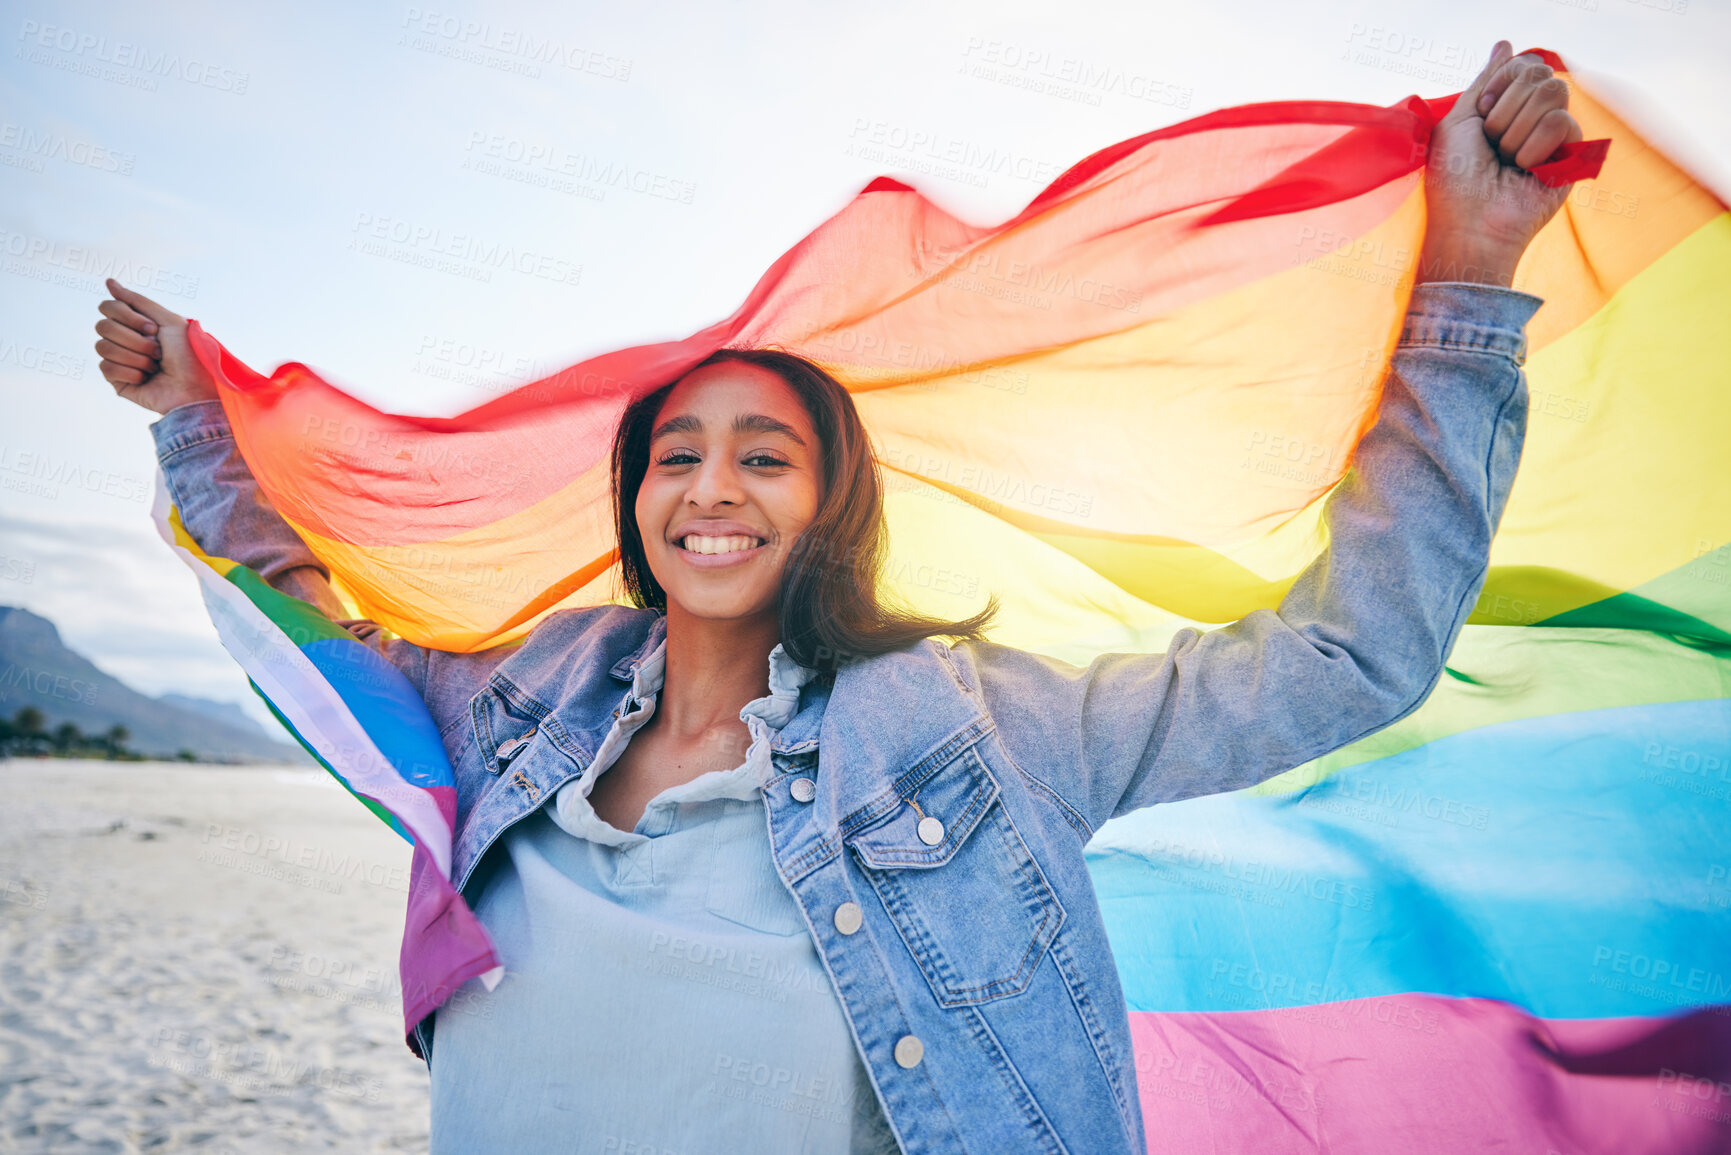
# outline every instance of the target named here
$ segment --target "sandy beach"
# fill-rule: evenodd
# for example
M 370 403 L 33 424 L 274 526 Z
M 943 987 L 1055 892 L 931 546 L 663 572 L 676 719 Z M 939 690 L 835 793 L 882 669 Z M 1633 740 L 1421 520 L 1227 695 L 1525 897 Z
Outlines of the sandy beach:
M 402 1042 L 396 961 L 407 883 L 409 848 L 321 771 L 287 768 L 41 760 L 0 760 L 0 1152 L 425 1152 L 428 1132 L 428 1075 Z

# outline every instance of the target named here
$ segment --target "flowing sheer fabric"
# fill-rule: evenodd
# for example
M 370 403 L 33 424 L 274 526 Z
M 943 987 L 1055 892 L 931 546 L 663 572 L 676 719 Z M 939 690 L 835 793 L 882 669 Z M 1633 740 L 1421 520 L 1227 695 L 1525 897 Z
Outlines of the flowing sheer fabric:
M 1464 1151 L 1501 1143 L 1570 1151 L 1707 1151 L 1727 1134 L 1731 1069 L 1731 879 L 1731 453 L 1731 216 L 1725 203 L 1624 124 L 1545 53 L 1572 87 L 1571 108 L 1587 135 L 1535 173 L 1575 189 L 1525 255 L 1514 286 L 1546 300 L 1528 328 L 1528 440 L 1481 600 L 1432 699 L 1398 725 L 1244 793 L 1156 808 L 1108 824 L 1088 849 L 1137 1033 L 1140 1088 L 1153 1142 L 1188 1150 Z M 192 321 L 194 350 L 215 374 L 241 449 L 268 496 L 326 564 L 351 608 L 421 646 L 474 651 L 520 637 L 551 611 L 617 597 L 606 471 L 611 432 L 624 405 L 724 346 L 778 346 L 820 362 L 853 391 L 886 471 L 892 592 L 928 612 L 964 617 L 995 592 L 1004 606 L 994 640 L 1081 662 L 1103 651 L 1161 651 L 1177 628 L 1225 623 L 1278 601 L 1327 543 L 1320 510 L 1374 416 L 1425 229 L 1423 168 L 1430 131 L 1455 99 L 1413 97 L 1389 107 L 1301 100 L 1228 108 L 1106 148 L 1075 165 L 1010 221 L 987 227 L 960 222 L 896 179 L 879 178 L 769 268 L 734 315 L 683 340 L 605 353 L 446 420 L 383 414 L 298 362 L 258 375 Z M 411 823 L 386 795 L 416 756 L 395 756 L 414 703 L 360 706 L 336 662 L 286 680 L 260 664 L 255 643 L 229 647 L 311 749 L 416 844 L 423 908 L 410 907 L 403 975 L 428 995 L 404 1009 L 410 1023 L 493 959 L 483 934 L 438 872 L 448 770 Z M 178 538 L 223 613 L 266 632 L 288 612 L 239 566 L 203 557 Z M 307 728 L 333 698 L 378 751 L 359 762 Z M 1355 906 L 1318 899 L 1318 878 L 1375 896 Z

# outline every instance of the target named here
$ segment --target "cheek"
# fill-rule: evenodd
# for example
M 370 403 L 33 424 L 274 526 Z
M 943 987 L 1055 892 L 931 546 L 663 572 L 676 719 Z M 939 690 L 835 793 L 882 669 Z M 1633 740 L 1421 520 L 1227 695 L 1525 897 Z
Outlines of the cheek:
M 799 490 L 796 503 L 804 524 L 814 520 L 822 502 L 824 487 L 822 479 L 809 476 Z
M 776 520 L 783 535 L 790 540 L 796 537 L 815 519 L 820 503 L 821 494 L 815 486 L 807 485 L 783 494 L 776 510 Z
M 641 537 L 647 550 L 653 551 L 662 546 L 666 521 L 663 508 L 665 501 L 647 480 L 637 494 L 633 512 Z

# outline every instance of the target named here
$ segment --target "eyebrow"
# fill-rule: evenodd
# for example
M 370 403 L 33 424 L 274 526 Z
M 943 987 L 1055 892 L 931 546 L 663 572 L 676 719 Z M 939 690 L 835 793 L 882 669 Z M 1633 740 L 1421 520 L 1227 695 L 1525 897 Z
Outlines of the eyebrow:
M 764 414 L 741 414 L 733 421 L 733 431 L 737 434 L 781 434 L 803 447 L 806 443 L 793 428 L 784 422 Z M 657 427 L 651 435 L 652 441 L 669 434 L 684 433 L 696 435 L 703 432 L 702 422 L 695 415 L 685 414 L 670 419 Z

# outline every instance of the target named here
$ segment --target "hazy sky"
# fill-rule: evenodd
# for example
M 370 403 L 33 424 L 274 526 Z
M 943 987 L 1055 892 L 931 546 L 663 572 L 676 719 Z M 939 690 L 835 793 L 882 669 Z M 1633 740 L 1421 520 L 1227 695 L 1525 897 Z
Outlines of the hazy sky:
M 258 371 L 300 359 L 386 409 L 450 413 L 602 349 L 685 334 L 728 314 L 771 261 L 879 173 L 896 173 L 960 216 L 985 224 L 1012 214 L 1073 161 L 1111 142 L 1229 105 L 1300 97 L 1386 104 L 1461 90 L 1499 39 L 1558 50 L 1588 84 L 1724 197 L 1731 186 L 1731 6 L 1727 0 L 1511 0 L 1501 3 L 1137 3 L 585 4 L 255 4 L 5 2 L 0 14 L 0 599 L 52 617 L 71 644 L 135 686 L 233 699 L 266 716 L 213 636 L 190 574 L 157 538 L 148 518 L 155 466 L 145 412 L 112 396 L 91 349 L 105 268 L 201 323 Z M 536 257 L 537 276 L 432 255 L 463 243 L 508 245 Z

